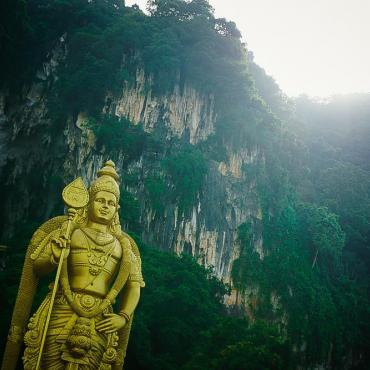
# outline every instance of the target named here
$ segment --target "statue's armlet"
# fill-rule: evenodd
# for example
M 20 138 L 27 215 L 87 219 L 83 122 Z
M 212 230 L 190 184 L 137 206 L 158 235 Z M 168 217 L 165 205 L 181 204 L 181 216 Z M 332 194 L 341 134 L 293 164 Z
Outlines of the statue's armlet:
M 130 250 L 129 254 L 131 261 L 131 268 L 130 273 L 128 279 L 128 281 L 137 282 L 140 284 L 140 287 L 145 287 L 145 283 L 143 278 L 141 266 L 141 260 L 140 255 L 136 254 L 131 250 Z

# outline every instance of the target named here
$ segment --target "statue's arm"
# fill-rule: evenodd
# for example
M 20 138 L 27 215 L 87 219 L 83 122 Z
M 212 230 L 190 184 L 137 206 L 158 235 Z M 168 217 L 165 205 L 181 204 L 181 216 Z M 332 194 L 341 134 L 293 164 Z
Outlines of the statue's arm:
M 121 292 L 120 309 L 118 314 L 110 313 L 105 315 L 107 318 L 99 322 L 96 326 L 97 330 L 108 334 L 121 329 L 127 325 L 131 320 L 134 312 L 140 299 L 140 291 L 145 285 L 141 271 L 141 258 L 137 249 L 135 254 L 131 248 L 132 245 L 129 244 L 126 257 L 130 259 L 130 269 L 128 279 Z
M 34 270 L 37 275 L 42 276 L 47 274 L 55 270 L 58 265 L 61 252 L 63 248 L 67 248 L 67 241 L 62 237 L 60 237 L 60 230 L 56 230 L 49 235 L 43 242 L 44 245 L 40 247 L 40 252 L 34 257 L 33 262 L 33 266 Z M 65 259 L 68 255 L 68 251 L 65 255 Z
M 121 315 L 126 315 L 129 317 L 131 317 L 135 310 L 140 299 L 140 293 L 141 287 L 139 282 L 135 281 L 128 281 L 122 291 L 121 299 L 120 312 Z
M 36 274 L 40 276 L 46 275 L 51 272 L 56 268 L 57 264 L 55 260 L 53 259 L 53 255 L 51 245 L 51 240 L 58 235 L 56 232 L 52 232 L 43 240 L 42 245 L 39 246 L 39 251 L 36 255 L 32 256 L 33 262 L 33 268 Z
M 56 263 L 55 265 L 52 261 L 52 254 L 44 253 L 42 253 L 34 262 L 34 270 L 37 275 L 42 276 L 47 274 L 51 272 L 56 268 Z M 51 253 L 51 249 L 49 248 L 49 249 Z
M 141 260 L 139 254 L 137 250 L 137 255 L 130 249 L 131 263 L 131 270 L 127 282 L 124 287 L 122 291 L 121 299 L 120 314 L 124 316 L 128 321 L 133 314 L 139 301 L 140 297 L 140 293 L 141 287 L 145 286 L 141 270 Z

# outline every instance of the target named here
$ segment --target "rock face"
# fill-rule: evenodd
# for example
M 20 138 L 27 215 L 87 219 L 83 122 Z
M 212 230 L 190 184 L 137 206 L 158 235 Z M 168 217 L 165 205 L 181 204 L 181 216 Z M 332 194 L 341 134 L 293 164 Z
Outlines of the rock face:
M 116 164 L 121 173 L 122 178 L 133 172 L 139 173 L 137 185 L 126 189 L 138 199 L 140 204 L 140 221 L 143 241 L 167 250 L 172 250 L 178 253 L 189 253 L 196 257 L 199 262 L 208 267 L 213 266 L 216 274 L 226 282 L 230 282 L 233 261 L 238 257 L 237 227 L 250 219 L 256 225 L 255 244 L 263 254 L 262 241 L 258 226 L 261 216 L 254 177 L 244 170 L 246 165 L 257 165 L 262 156 L 258 148 L 245 148 L 236 152 L 230 144 L 226 151 L 226 159 L 222 162 L 212 161 L 203 186 L 198 195 L 197 200 L 188 212 L 180 212 L 177 204 L 166 204 L 163 214 L 158 214 L 150 207 L 144 187 L 144 181 L 147 175 L 156 171 L 157 163 L 146 153 L 123 170 L 124 153 L 120 153 Z M 155 95 L 152 89 L 152 80 L 150 76 L 146 76 L 143 70 L 137 69 L 135 83 L 123 85 L 121 96 L 111 96 L 105 110 L 118 116 L 127 118 L 134 124 L 142 123 L 145 131 L 151 133 L 161 129 L 167 139 L 177 138 L 194 145 L 201 143 L 215 132 L 216 116 L 214 97 L 200 93 L 192 87 L 186 84 L 181 88 L 176 84 L 171 94 Z M 52 79 L 52 69 L 58 62 L 56 56 L 63 58 L 62 48 L 58 54 L 53 54 L 41 73 L 37 83 L 33 84 L 16 105 L 7 105 L 5 92 L 0 97 L 0 121 L 5 124 L 0 132 L 0 140 L 3 140 L 2 148 L 12 148 L 6 154 L 2 153 L 2 162 L 12 158 L 16 160 L 10 177 L 16 182 L 18 177 L 27 173 L 27 165 L 39 161 L 41 165 L 45 165 L 45 151 L 40 148 L 33 153 L 29 148 L 22 153 L 22 147 L 14 144 L 21 132 L 26 140 L 32 138 L 32 128 L 48 126 L 47 111 L 48 90 Z M 53 159 L 48 165 L 59 168 L 66 182 L 77 176 L 82 176 L 86 182 L 90 182 L 109 155 L 95 151 L 95 137 L 85 124 L 88 118 L 82 112 L 75 120 L 68 120 L 61 139 L 68 148 L 66 157 Z M 20 203 L 10 211 L 12 213 L 11 222 L 15 223 L 24 216 L 25 212 Z M 46 136 L 43 138 L 45 146 L 51 138 Z
M 191 144 L 195 144 L 206 139 L 209 135 L 213 133 L 216 116 L 214 109 L 214 96 L 201 94 L 186 83 L 182 89 L 176 84 L 172 94 L 168 95 L 156 96 L 152 93 L 152 78 L 146 78 L 144 71 L 139 68 L 136 73 L 136 79 L 134 87 L 127 83 L 123 88 L 122 94 L 116 105 L 115 110 L 116 115 L 125 117 L 135 124 L 140 122 L 144 124 L 144 129 L 148 132 L 152 132 L 157 128 L 159 124 L 163 124 L 168 131 L 169 136 L 181 137 L 185 134 Z
M 212 163 L 197 202 L 189 213 L 180 213 L 176 204 L 166 205 L 165 215 L 158 215 L 142 202 L 141 224 L 143 225 L 143 238 L 146 242 L 158 245 L 162 248 L 191 254 L 206 266 L 213 266 L 217 275 L 226 281 L 230 281 L 232 262 L 238 256 L 236 231 L 240 224 L 252 218 L 258 220 L 260 212 L 252 177 L 247 188 L 242 168 L 246 164 L 256 164 L 261 156 L 257 148 L 235 152 L 231 146 L 227 151 L 227 161 Z M 112 105 L 116 115 L 127 118 L 134 123 L 142 122 L 146 131 L 152 132 L 162 124 L 166 128 L 167 138 L 175 137 L 185 139 L 191 144 L 196 144 L 207 139 L 215 131 L 216 117 L 213 96 L 203 95 L 186 84 L 182 90 L 176 85 L 171 95 L 156 97 L 148 87 L 152 84 L 150 77 L 146 79 L 144 72 L 138 69 L 134 86 L 124 86 L 122 96 Z M 153 167 L 153 163 L 148 163 L 144 156 L 132 166 L 139 167 L 142 173 Z M 145 199 L 145 194 L 135 190 L 138 199 Z M 261 240 L 259 235 L 256 240 Z
M 56 70 L 58 66 L 66 57 L 65 36 L 61 36 L 57 47 L 48 54 L 48 61 L 44 63 L 35 77 L 35 82 L 30 86 L 24 86 L 19 96 L 15 96 L 6 90 L 0 90 L 0 178 L 3 191 L 10 189 L 11 195 L 7 195 L 4 199 L 1 215 L 0 233 L 5 240 L 16 233 L 16 225 L 20 224 L 31 211 L 37 214 L 42 213 L 44 218 L 52 217 L 52 210 L 55 203 L 52 197 L 48 203 L 40 204 L 38 212 L 29 208 L 35 195 L 29 186 L 32 177 L 43 177 L 46 173 L 51 175 L 55 172 L 54 166 L 59 167 L 58 159 L 53 159 L 49 146 L 52 138 L 46 128 L 51 126 L 47 104 L 51 86 L 56 78 Z M 59 138 L 55 142 L 55 148 L 58 141 L 63 139 Z

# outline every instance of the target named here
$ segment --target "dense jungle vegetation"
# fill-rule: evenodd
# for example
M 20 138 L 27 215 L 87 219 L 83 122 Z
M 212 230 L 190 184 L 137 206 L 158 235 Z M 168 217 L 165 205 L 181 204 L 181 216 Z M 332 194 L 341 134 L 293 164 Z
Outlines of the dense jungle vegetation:
M 253 54 L 248 52 L 234 23 L 215 16 L 207 0 L 153 0 L 148 2 L 149 16 L 136 7 L 125 7 L 123 1 L 51 0 L 4 0 L 0 6 L 0 89 L 8 91 L 14 102 L 21 102 L 25 87 L 37 79 L 37 72 L 55 47 L 62 44 L 67 53 L 57 70 L 58 78 L 51 82 L 48 99 L 48 112 L 51 124 L 38 128 L 22 129 L 9 145 L 14 149 L 22 148 L 22 156 L 9 155 L 1 164 L 0 187 L 2 194 L 37 192 L 28 203 L 28 216 L 17 227 L 16 235 L 9 237 L 5 235 L 8 208 L 1 209 L 1 243 L 11 247 L 4 258 L 5 268 L 0 268 L 1 294 L 0 316 L 1 344 L 5 341 L 24 256 L 24 249 L 33 232 L 45 219 L 45 207 L 51 216 L 63 212 L 59 201 L 46 208 L 47 195 L 63 187 L 62 169 L 58 161 L 68 150 L 62 138 L 67 119 L 76 119 L 79 112 L 85 112 L 97 140 L 96 151 L 109 150 L 114 157 L 123 150 L 126 166 L 146 151 L 158 159 L 158 171 L 144 179 L 151 208 L 162 213 L 167 202 L 176 202 L 184 213 L 194 202 L 212 161 L 220 161 L 225 155 L 225 143 L 231 143 L 236 148 L 258 146 L 264 153 L 263 161 L 243 169 L 250 175 L 240 187 L 247 186 L 251 177 L 255 179 L 262 210 L 262 230 L 265 254 L 263 259 L 254 248 L 255 219 L 240 225 L 238 231 L 241 252 L 233 267 L 233 286 L 249 297 L 248 317 L 242 314 L 243 308 L 224 306 L 223 299 L 231 290 L 212 275 L 212 270 L 200 266 L 188 255 L 177 256 L 146 245 L 138 239 L 143 255 L 143 272 L 147 283 L 135 320 L 127 362 L 127 369 L 212 369 L 217 370 L 313 368 L 319 364 L 332 369 L 368 369 L 370 341 L 370 148 L 370 95 L 335 97 L 328 103 L 317 102 L 304 97 L 289 101 L 274 81 L 253 60 Z M 177 84 L 190 83 L 200 91 L 214 93 L 217 115 L 216 132 L 207 142 L 193 146 L 181 140 L 173 140 L 169 145 L 160 133 L 147 134 L 141 127 L 102 111 L 107 105 L 107 95 L 116 93 L 123 83 L 133 83 L 138 66 L 153 76 L 155 94 L 166 94 Z M 121 201 L 122 219 L 129 232 L 139 235 L 139 202 L 127 189 L 138 181 L 134 174 L 123 179 Z M 10 182 L 11 169 L 34 155 L 35 148 L 39 149 L 26 179 Z M 51 144 L 45 144 L 45 133 L 52 137 Z

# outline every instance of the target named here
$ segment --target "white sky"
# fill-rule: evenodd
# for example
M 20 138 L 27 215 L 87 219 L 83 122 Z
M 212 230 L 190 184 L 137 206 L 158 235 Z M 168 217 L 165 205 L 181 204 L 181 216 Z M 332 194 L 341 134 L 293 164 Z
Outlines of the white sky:
M 215 8 L 216 17 L 224 17 L 235 22 L 248 46 L 249 50 L 253 51 L 257 63 L 267 71 L 278 83 L 284 92 L 291 96 L 305 93 L 311 96 L 325 97 L 334 94 L 341 94 L 357 92 L 370 92 L 370 0 L 210 0 L 210 4 Z M 146 8 L 146 0 L 126 0 L 126 5 L 138 4 L 142 10 Z

